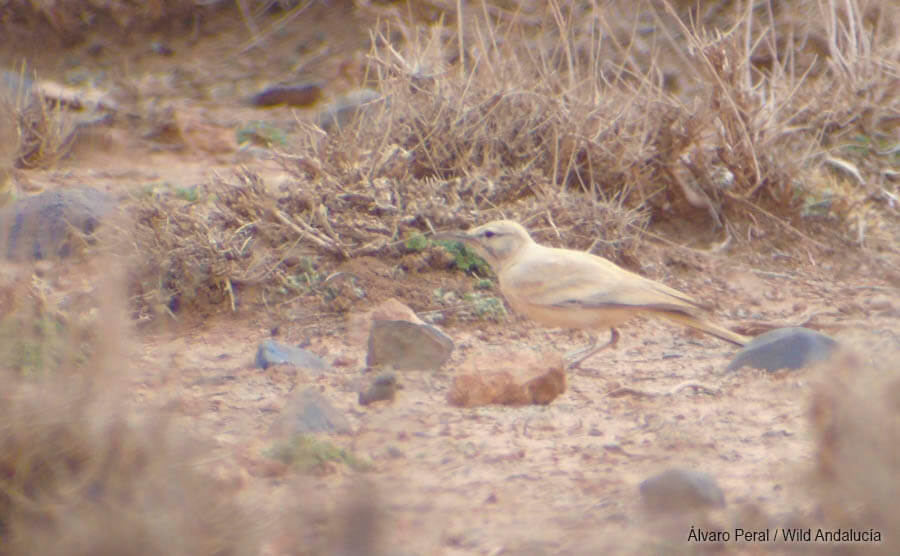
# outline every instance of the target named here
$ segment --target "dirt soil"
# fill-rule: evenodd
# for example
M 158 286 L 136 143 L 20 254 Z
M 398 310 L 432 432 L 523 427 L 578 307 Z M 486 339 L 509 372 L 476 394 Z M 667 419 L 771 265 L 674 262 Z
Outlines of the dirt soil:
M 717 478 L 729 505 L 706 516 L 706 523 L 732 529 L 762 514 L 762 522 L 785 527 L 787 516 L 810 516 L 815 507 L 802 480 L 815 458 L 808 417 L 810 393 L 819 377 L 817 369 L 772 374 L 748 369 L 727 375 L 722 372 L 735 348 L 717 340 L 656 321 L 636 320 L 623 327 L 618 349 L 597 355 L 569 375 L 568 391 L 547 407 L 457 409 L 448 405 L 446 397 L 453 373 L 468 352 L 495 347 L 549 345 L 566 351 L 584 342 L 575 332 L 547 330 L 514 314 L 502 323 L 470 321 L 446 327 L 458 348 L 442 372 L 401 374 L 402 389 L 393 403 L 362 407 L 356 402 L 359 383 L 366 377 L 365 346 L 349 340 L 346 318 L 297 304 L 276 314 L 254 307 L 240 307 L 236 313 L 184 319 L 170 326 L 137 330 L 124 350 L 135 371 L 131 394 L 135 407 L 166 407 L 183 427 L 215 440 L 218 457 L 209 470 L 234 479 L 235 493 L 277 515 L 279 506 L 297 504 L 294 471 L 262 466 L 260 452 L 272 442 L 268 431 L 292 393 L 314 385 L 348 416 L 356 433 L 330 439 L 373 463 L 371 471 L 355 472 L 336 464 L 312 479 L 315 496 L 334 512 L 363 475 L 380 509 L 381 540 L 388 554 L 567 554 L 693 551 L 683 525 L 671 528 L 643 511 L 637 484 L 671 465 L 702 470 Z M 145 36 L 127 48 L 91 49 L 92 41 L 33 62 L 42 78 L 71 82 L 76 71 L 103 84 L 126 82 L 136 94 L 173 108 L 184 133 L 169 150 L 145 137 L 153 123 L 124 121 L 84 133 L 71 154 L 52 169 L 22 171 L 33 188 L 96 187 L 122 197 L 152 187 L 189 188 L 243 165 L 272 181 L 283 174 L 276 163 L 236 147 L 235 130 L 244 122 L 311 120 L 324 102 L 349 88 L 367 38 L 363 25 L 324 12 L 306 37 L 278 35 L 265 45 L 237 55 L 235 44 L 247 42 L 247 30 L 238 19 L 215 20 L 216 32 L 196 37 L 160 36 L 170 55 L 156 53 Z M 701 258 L 648 241 L 648 260 L 669 263 L 636 269 L 717 305 L 719 319 L 751 333 L 755 321 L 808 325 L 840 338 L 874 338 L 895 349 L 899 344 L 896 287 L 870 253 L 794 258 L 737 249 Z M 309 109 L 251 108 L 244 100 L 262 84 L 291 73 L 290 57 L 270 54 L 324 35 L 336 44 L 309 74 L 324 83 L 326 100 Z M 369 304 L 395 295 L 420 313 L 436 308 L 430 293 L 437 287 L 471 292 L 475 281 L 461 274 L 426 270 L 394 280 L 388 263 L 354 262 Z M 252 364 L 256 348 L 277 327 L 281 342 L 304 343 L 336 367 L 336 372 L 317 375 L 278 366 L 263 372 Z M 92 266 L 63 262 L 67 284 L 92 283 Z M 294 538 L 282 532 L 265 545 L 265 554 L 290 553 Z M 732 552 L 762 553 L 758 546 L 729 546 Z

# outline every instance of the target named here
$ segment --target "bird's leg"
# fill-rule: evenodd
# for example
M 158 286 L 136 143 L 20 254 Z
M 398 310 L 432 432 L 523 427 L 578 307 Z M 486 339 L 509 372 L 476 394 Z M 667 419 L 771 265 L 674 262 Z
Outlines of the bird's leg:
M 577 350 L 566 355 L 567 365 L 568 369 L 578 368 L 582 362 L 597 353 L 609 347 L 614 347 L 619 339 L 619 332 L 614 328 L 610 328 L 611 334 L 609 341 L 603 344 L 598 346 L 598 336 L 592 333 L 588 333 L 591 343 L 584 348 Z

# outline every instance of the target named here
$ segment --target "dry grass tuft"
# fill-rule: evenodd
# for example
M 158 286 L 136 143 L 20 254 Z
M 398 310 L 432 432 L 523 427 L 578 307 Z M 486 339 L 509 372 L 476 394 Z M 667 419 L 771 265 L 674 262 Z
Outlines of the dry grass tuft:
M 195 469 L 202 453 L 164 422 L 153 418 L 134 420 L 125 408 L 112 402 L 102 385 L 61 379 L 36 384 L 18 381 L 4 374 L 2 387 L 4 394 L 0 432 L 0 526 L 4 541 L 0 554 L 250 554 L 253 541 L 245 514 L 215 480 Z
M 61 103 L 42 98 L 36 90 L 23 65 L 18 72 L 0 70 L 0 125 L 3 129 L 3 152 L 0 152 L 0 165 L 11 164 L 19 168 L 51 167 L 68 153 L 75 135 L 75 125 L 72 119 L 63 116 Z
M 900 496 L 900 460 L 897 449 L 900 438 L 900 379 L 889 361 L 893 361 L 889 354 L 899 352 L 896 339 L 886 335 L 880 345 L 858 346 L 869 348 L 879 355 L 877 360 L 854 354 L 846 354 L 827 369 L 814 395 L 811 417 L 818 450 L 817 465 L 812 477 L 823 520 L 829 530 L 839 527 L 867 531 L 873 529 L 881 532 L 883 543 L 878 547 L 887 554 L 896 553 L 900 546 L 894 533 L 900 526 L 897 510 L 897 501 Z M 871 543 L 858 544 L 859 552 L 867 552 L 872 548 Z
M 210 449 L 171 425 L 163 414 L 152 411 L 137 416 L 129 406 L 123 389 L 130 374 L 124 354 L 116 351 L 125 339 L 115 293 L 119 289 L 105 283 L 90 291 L 60 291 L 53 285 L 67 282 L 56 275 L 67 265 L 42 269 L 43 280 L 30 272 L 4 271 L 0 285 L 0 325 L 7 331 L 0 335 L 0 501 L 0 554 L 254 554 L 256 539 L 246 515 L 230 493 L 202 467 Z

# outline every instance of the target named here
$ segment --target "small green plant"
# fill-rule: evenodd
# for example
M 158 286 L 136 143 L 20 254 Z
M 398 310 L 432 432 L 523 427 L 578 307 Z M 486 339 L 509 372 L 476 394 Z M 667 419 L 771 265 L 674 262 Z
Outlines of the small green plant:
M 465 272 L 473 272 L 479 275 L 486 275 L 489 271 L 489 265 L 479 256 L 473 251 L 460 242 L 447 240 L 439 240 L 434 242 L 441 246 L 446 250 L 453 255 L 455 266 Z
M 236 139 L 238 144 L 252 143 L 261 146 L 268 147 L 271 145 L 277 145 L 282 147 L 286 147 L 288 143 L 286 135 L 284 131 L 267 122 L 261 121 L 253 121 L 236 130 Z
M 180 199 L 193 203 L 198 200 L 198 189 L 196 185 L 189 187 L 175 187 L 175 196 Z
M 489 290 L 493 288 L 493 281 L 487 278 L 480 278 L 475 285 L 475 290 Z
M 6 316 L 0 323 L 0 357 L 9 368 L 18 371 L 23 377 L 38 378 L 58 368 L 66 355 L 75 356 L 75 362 L 81 358 L 78 351 L 69 354 L 67 350 L 75 349 L 64 324 L 59 318 L 49 314 L 35 315 L 29 324 L 27 315 L 13 315 Z
M 407 238 L 404 244 L 405 248 L 409 251 L 414 252 L 421 252 L 431 245 L 433 244 L 426 236 L 420 233 L 416 233 Z
M 805 218 L 824 218 L 830 215 L 834 199 L 834 195 L 832 191 L 828 189 L 817 191 L 813 191 L 806 188 L 797 188 L 794 193 L 794 199 L 802 204 L 801 215 Z
M 308 293 L 314 293 L 326 277 L 316 269 L 316 264 L 312 257 L 302 257 L 298 263 L 299 271 L 298 273 L 287 276 L 283 284 L 282 293 L 286 294 L 288 289 L 299 292 Z
M 485 295 L 477 291 L 472 293 L 468 293 L 463 296 L 464 301 L 471 303 L 472 309 L 472 313 L 479 318 L 499 322 L 503 321 L 507 314 L 503 301 L 497 297 Z
M 137 196 L 140 198 L 147 198 L 151 199 L 162 195 L 171 189 L 172 187 L 170 183 L 166 181 L 154 182 L 144 184 L 137 188 Z
M 265 456 L 285 463 L 305 472 L 311 471 L 329 462 L 340 463 L 344 464 L 356 471 L 365 471 L 371 469 L 371 463 L 329 442 L 304 435 L 295 435 L 291 439 L 276 443 L 265 451 Z

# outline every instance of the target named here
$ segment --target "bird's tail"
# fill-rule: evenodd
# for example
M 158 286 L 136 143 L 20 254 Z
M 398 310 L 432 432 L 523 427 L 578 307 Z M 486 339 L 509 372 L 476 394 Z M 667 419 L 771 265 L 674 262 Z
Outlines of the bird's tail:
M 695 329 L 712 335 L 729 342 L 742 346 L 746 345 L 752 338 L 734 332 L 701 317 L 695 316 L 683 312 L 668 311 L 658 314 L 669 320 Z

